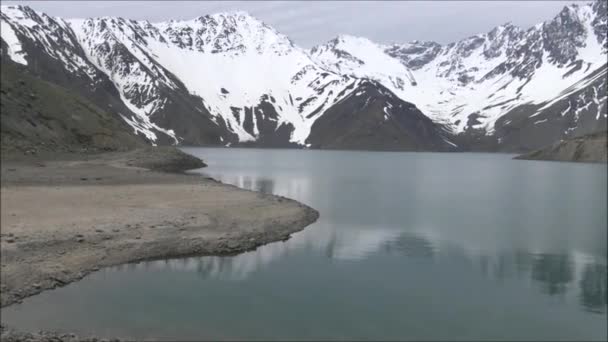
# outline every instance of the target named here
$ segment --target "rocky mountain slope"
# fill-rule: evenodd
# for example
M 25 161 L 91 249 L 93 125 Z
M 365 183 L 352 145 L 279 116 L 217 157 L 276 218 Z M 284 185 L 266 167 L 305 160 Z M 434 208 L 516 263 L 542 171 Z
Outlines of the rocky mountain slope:
M 560 140 L 606 128 L 606 84 L 607 18 L 605 1 L 597 2 L 567 6 L 552 20 L 525 30 L 509 24 L 499 26 L 489 32 L 446 45 L 430 42 L 384 45 L 362 38 L 343 36 L 309 50 L 302 49 L 271 27 L 243 12 L 208 15 L 189 20 L 154 23 L 116 18 L 67 19 L 53 18 L 23 6 L 1 7 L 2 50 L 13 62 L 24 66 L 33 73 L 85 96 L 105 110 L 121 117 L 139 134 L 156 144 L 214 145 L 305 146 L 316 148 L 352 148 L 402 150 L 481 150 L 526 151 Z M 398 112 L 384 114 L 389 107 Z
M 5 57 L 2 57 L 0 93 L 1 145 L 2 154 L 24 153 L 32 154 L 44 151 L 106 151 L 123 150 L 146 145 L 145 141 L 133 135 L 129 126 L 121 119 L 105 112 L 83 97 L 76 95 L 61 87 L 36 78 L 17 68 L 14 64 L 4 62 Z
M 608 160 L 608 141 L 607 136 L 608 132 L 598 132 L 582 136 L 561 141 L 547 147 L 516 157 L 516 159 L 541 160 L 566 161 L 585 162 L 601 162 L 606 163 Z

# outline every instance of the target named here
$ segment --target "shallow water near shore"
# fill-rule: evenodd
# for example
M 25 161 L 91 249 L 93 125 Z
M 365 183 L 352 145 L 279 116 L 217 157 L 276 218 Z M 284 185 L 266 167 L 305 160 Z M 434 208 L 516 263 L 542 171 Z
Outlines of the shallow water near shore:
M 203 158 L 209 167 L 195 171 L 242 188 L 285 196 L 304 203 L 320 211 L 319 220 L 287 241 L 269 244 L 256 250 L 231 257 L 204 257 L 155 261 L 119 266 L 102 270 L 64 288 L 48 291 L 2 310 L 2 322 L 18 329 L 67 331 L 104 337 L 143 338 L 166 340 L 320 339 L 371 340 L 405 339 L 606 340 L 607 282 L 607 232 L 606 165 L 511 160 L 512 154 L 465 154 L 185 148 L 186 152 Z

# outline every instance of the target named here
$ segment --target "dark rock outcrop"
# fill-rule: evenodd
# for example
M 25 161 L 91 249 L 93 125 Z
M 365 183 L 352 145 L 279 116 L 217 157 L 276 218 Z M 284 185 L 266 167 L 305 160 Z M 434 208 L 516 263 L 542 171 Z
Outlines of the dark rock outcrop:
M 561 141 L 543 149 L 533 151 L 515 158 L 515 159 L 538 160 L 564 161 L 579 162 L 589 162 L 606 163 L 608 159 L 608 151 L 607 147 L 608 143 L 607 134 L 606 130 L 583 136 Z

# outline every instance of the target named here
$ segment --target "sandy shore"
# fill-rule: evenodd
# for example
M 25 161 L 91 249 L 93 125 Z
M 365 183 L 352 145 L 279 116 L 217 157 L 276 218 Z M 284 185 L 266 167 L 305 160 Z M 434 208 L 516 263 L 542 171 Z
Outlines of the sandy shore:
M 144 165 L 158 169 L 167 169 L 164 156 L 148 157 L 144 154 L 131 152 L 107 154 L 84 158 L 66 158 L 62 161 L 42 161 L 38 158 L 19 160 L 3 160 L 1 168 L 1 276 L 0 290 L 2 307 L 18 302 L 25 297 L 75 281 L 102 267 L 150 259 L 195 255 L 235 254 L 274 241 L 283 240 L 317 219 L 318 215 L 316 211 L 293 200 L 244 190 L 195 175 L 165 173 L 129 165 Z M 180 156 L 171 160 L 171 165 L 179 164 Z

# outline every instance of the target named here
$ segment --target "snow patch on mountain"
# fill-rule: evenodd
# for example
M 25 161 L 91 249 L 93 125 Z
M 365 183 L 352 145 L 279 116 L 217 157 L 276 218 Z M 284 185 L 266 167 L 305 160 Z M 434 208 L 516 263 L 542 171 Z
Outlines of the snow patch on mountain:
M 127 106 L 137 117 L 137 118 L 127 116 L 121 113 L 119 114 L 125 121 L 125 122 L 131 126 L 136 134 L 142 134 L 155 146 L 158 138 L 155 131 L 163 132 L 164 133 L 173 139 L 175 144 L 180 143 L 173 130 L 164 129 L 151 122 L 147 113 L 153 111 L 149 108 L 139 108 L 133 105 L 121 96 L 122 100 Z M 157 104 L 152 104 L 153 106 Z
M 10 58 L 17 63 L 24 65 L 27 65 L 27 61 L 25 58 L 25 53 L 22 49 L 21 44 L 16 34 L 10 24 L 5 21 L 4 17 L 2 17 L 0 23 L 0 31 L 2 39 L 6 42 L 7 46 L 7 53 Z
M 416 82 L 410 70 L 396 59 L 388 55 L 384 51 L 384 47 L 376 44 L 368 39 L 346 35 L 340 35 L 335 39 L 324 45 L 312 48 L 309 53 L 311 58 L 327 69 L 340 74 L 345 74 L 360 78 L 367 78 L 379 81 L 386 81 L 390 83 L 392 89 L 396 89 L 403 90 L 406 83 L 414 83 Z

